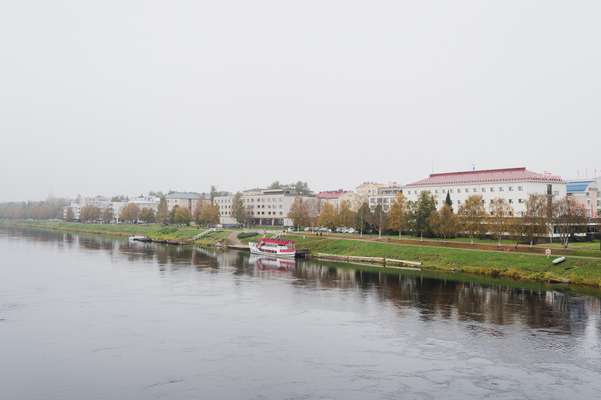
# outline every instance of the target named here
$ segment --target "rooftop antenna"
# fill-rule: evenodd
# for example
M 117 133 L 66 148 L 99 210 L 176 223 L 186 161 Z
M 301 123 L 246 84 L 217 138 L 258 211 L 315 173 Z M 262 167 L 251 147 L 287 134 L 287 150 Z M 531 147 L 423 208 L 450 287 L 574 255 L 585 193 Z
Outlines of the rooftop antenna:
M 475 171 L 476 169 L 476 167 L 475 163 L 472 163 L 472 171 Z

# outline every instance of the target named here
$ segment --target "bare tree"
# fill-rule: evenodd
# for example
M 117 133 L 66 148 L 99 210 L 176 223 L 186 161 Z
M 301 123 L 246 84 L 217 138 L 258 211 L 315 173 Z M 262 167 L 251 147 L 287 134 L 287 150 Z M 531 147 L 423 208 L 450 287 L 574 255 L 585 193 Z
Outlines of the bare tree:
M 491 207 L 491 216 L 489 219 L 489 230 L 494 237 L 497 238 L 498 243 L 496 244 L 499 246 L 504 235 L 511 232 L 511 219 L 513 215 L 513 209 L 509 203 L 504 199 L 498 198 L 493 200 Z
M 516 231 L 519 232 L 519 237 L 526 237 L 526 238 L 532 247 L 537 237 L 544 236 L 549 233 L 549 215 L 548 200 L 547 196 L 536 194 L 531 194 L 526 203 L 526 211 Z
M 486 212 L 483 203 L 482 196 L 476 195 L 471 195 L 461 206 L 458 212 L 462 228 L 469 236 L 473 245 L 475 237 L 484 233 L 485 227 L 483 223 L 486 216 Z
M 557 227 L 560 237 L 561 242 L 564 248 L 568 248 L 570 238 L 574 236 L 574 234 L 585 231 L 587 219 L 586 216 L 586 210 L 571 197 L 567 197 L 554 203 L 553 208 L 553 224 Z

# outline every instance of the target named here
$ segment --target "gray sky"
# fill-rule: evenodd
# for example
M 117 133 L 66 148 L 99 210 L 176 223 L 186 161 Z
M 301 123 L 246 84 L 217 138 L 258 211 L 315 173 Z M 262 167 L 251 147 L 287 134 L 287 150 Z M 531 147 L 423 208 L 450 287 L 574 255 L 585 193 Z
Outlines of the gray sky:
M 410 182 L 434 171 L 457 170 L 521 166 L 571 177 L 598 169 L 601 175 L 601 30 L 599 1 L 423 1 L 281 0 L 157 1 L 141 0 L 95 1 L 2 1 L 0 12 L 0 201 L 91 194 L 127 194 L 170 189 L 205 191 L 213 184 L 224 190 L 242 189 L 282 181 L 307 180 L 314 189 L 353 188 L 363 180 Z

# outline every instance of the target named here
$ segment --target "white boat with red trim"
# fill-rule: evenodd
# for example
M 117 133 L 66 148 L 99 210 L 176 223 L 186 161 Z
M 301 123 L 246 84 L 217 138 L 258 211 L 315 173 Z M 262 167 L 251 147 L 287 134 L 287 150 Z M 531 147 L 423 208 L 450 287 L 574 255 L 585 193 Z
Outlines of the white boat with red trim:
M 256 242 L 249 242 L 249 246 L 251 254 L 261 255 L 265 255 L 277 257 L 291 258 L 295 258 L 296 250 L 294 242 L 293 241 L 274 239 L 264 238 Z

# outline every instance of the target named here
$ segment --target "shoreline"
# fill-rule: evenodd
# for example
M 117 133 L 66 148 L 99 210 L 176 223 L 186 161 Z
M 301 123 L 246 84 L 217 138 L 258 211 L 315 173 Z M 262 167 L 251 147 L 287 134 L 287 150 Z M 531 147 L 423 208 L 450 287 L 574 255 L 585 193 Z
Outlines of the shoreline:
M 388 259 L 409 268 L 419 268 L 420 270 L 447 273 L 462 273 L 496 278 L 500 277 L 523 281 L 528 281 L 551 284 L 584 286 L 601 289 L 601 253 L 599 258 L 570 256 L 565 262 L 559 265 L 552 265 L 550 260 L 543 255 L 513 252 L 509 253 L 471 249 L 459 249 L 440 246 L 412 244 L 402 244 L 346 238 L 335 236 L 312 236 L 295 234 L 287 237 L 297 242 L 297 248 L 305 248 L 309 250 L 312 258 L 323 261 L 339 261 L 365 260 L 367 265 L 374 268 L 399 271 L 399 268 L 389 268 L 386 264 Z M 112 225 L 69 223 L 54 221 L 6 221 L 0 221 L 0 227 L 25 228 L 78 233 L 84 233 L 125 237 L 136 235 L 146 236 L 154 242 L 177 245 L 195 245 L 218 248 L 222 245 L 226 246 L 228 239 L 236 230 L 228 230 L 218 231 L 199 240 L 192 240 L 195 236 L 207 228 L 163 226 L 157 224 L 145 225 Z

